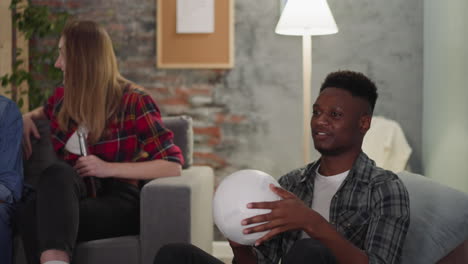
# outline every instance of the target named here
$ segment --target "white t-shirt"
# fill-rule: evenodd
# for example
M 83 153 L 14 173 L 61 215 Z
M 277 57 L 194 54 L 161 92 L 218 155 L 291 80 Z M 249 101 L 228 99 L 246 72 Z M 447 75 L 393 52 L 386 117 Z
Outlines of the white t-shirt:
M 331 201 L 333 197 L 349 173 L 349 170 L 339 174 L 330 176 L 325 176 L 321 175 L 318 171 L 319 167 L 317 167 L 316 176 L 315 178 L 313 200 L 312 203 L 311 208 L 317 212 L 329 222 L 329 217 Z M 302 238 L 308 238 L 309 236 L 304 232 L 302 232 Z

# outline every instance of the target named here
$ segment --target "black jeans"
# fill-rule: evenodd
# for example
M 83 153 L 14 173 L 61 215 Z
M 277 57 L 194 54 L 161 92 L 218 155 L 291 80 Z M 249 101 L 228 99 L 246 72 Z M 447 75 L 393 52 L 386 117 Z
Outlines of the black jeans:
M 175 244 L 169 244 L 162 247 L 158 252 L 154 260 L 154 264 L 223 264 L 223 262 L 217 259 L 200 249 L 190 244 L 177 243 Z M 314 239 L 307 239 L 298 240 L 282 259 L 282 264 L 308 264 L 312 263 L 317 264 L 336 264 L 337 262 L 331 251 L 320 242 Z
M 27 259 L 30 264 L 38 264 L 40 255 L 44 250 L 55 249 L 66 251 L 71 256 L 77 241 L 78 242 L 127 235 L 139 234 L 139 189 L 135 186 L 112 179 L 102 179 L 102 188 L 97 198 L 87 198 L 85 184 L 72 167 L 64 162 L 57 162 L 44 170 L 40 177 L 35 193 L 26 199 L 20 207 L 18 214 L 19 229 L 23 242 Z

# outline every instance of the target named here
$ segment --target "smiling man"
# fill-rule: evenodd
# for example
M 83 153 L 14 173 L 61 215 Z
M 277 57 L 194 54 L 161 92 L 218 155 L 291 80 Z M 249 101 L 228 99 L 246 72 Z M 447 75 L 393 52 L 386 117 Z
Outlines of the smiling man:
M 242 225 L 246 226 L 255 223 L 264 223 L 244 230 L 246 234 L 271 230 L 256 242 L 254 247 L 241 245 L 231 242 L 236 263 L 278 263 L 280 259 L 283 264 L 314 263 L 327 263 L 353 264 L 368 263 L 391 264 L 400 263 L 402 250 L 409 224 L 409 201 L 408 194 L 401 180 L 393 173 L 380 168 L 361 150 L 363 139 L 370 126 L 377 97 L 376 85 L 361 73 L 346 71 L 338 71 L 328 75 L 321 87 L 320 93 L 313 107 L 311 126 L 314 145 L 321 155 L 320 159 L 281 177 L 279 181 L 282 188 L 271 186 L 269 187 L 284 200 L 248 204 L 247 208 L 258 208 L 271 209 L 270 213 L 242 220 Z M 156 258 L 156 264 L 173 263 L 222 263 L 194 247 L 186 245 L 170 245 L 162 248 Z M 166 261 L 172 258 L 175 262 Z

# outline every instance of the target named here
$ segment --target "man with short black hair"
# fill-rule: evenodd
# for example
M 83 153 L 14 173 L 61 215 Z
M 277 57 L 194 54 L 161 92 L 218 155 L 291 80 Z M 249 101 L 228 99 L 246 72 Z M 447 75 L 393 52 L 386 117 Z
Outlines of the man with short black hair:
M 20 200 L 23 182 L 21 149 L 22 127 L 22 116 L 14 102 L 0 95 L 0 263 L 8 264 L 12 263 L 12 222 L 11 218 L 13 214 L 15 203 Z
M 243 230 L 247 234 L 268 231 L 266 235 L 257 240 L 254 247 L 230 243 L 234 253 L 234 261 L 241 264 L 260 263 L 278 263 L 281 258 L 282 264 L 315 263 L 338 263 L 342 264 L 379 263 L 391 264 L 400 263 L 402 250 L 409 224 L 409 199 L 407 191 L 401 180 L 393 173 L 380 168 L 361 150 L 363 139 L 370 126 L 377 95 L 376 85 L 362 74 L 350 71 L 338 71 L 328 75 L 321 87 L 319 96 L 313 106 L 313 114 L 311 120 L 311 128 L 314 145 L 321 155 L 320 159 L 303 167 L 292 171 L 280 178 L 279 182 L 282 188 L 271 185 L 270 189 L 284 199 L 279 201 L 250 203 L 247 208 L 271 209 L 270 213 L 255 216 L 242 221 L 242 225 L 246 226 L 257 223 L 263 223 Z M 192 246 L 186 245 L 168 245 L 161 249 L 155 259 L 156 264 L 177 263 L 222 263 Z

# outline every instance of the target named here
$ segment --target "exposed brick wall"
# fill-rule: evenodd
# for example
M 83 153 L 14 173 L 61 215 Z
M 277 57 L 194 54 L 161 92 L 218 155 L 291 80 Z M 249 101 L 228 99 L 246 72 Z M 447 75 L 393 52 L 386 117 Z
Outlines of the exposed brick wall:
M 227 143 L 224 134 L 224 130 L 245 122 L 247 118 L 241 114 L 232 113 L 226 105 L 216 101 L 214 94 L 217 86 L 222 85 L 230 71 L 222 70 L 165 70 L 157 69 L 155 65 L 156 58 L 155 49 L 155 1 L 141 1 L 114 0 L 108 1 L 76 0 L 50 1 L 34 0 L 33 4 L 48 5 L 52 11 L 68 11 L 74 18 L 94 20 L 104 26 L 112 38 L 121 72 L 125 77 L 144 87 L 155 99 L 163 115 L 190 115 L 194 121 L 194 164 L 213 166 L 218 175 L 224 169 L 235 170 L 229 162 L 225 150 L 228 144 L 232 149 L 236 144 L 235 139 L 229 138 Z M 39 42 L 33 41 L 33 45 L 57 45 L 57 39 L 47 39 Z

